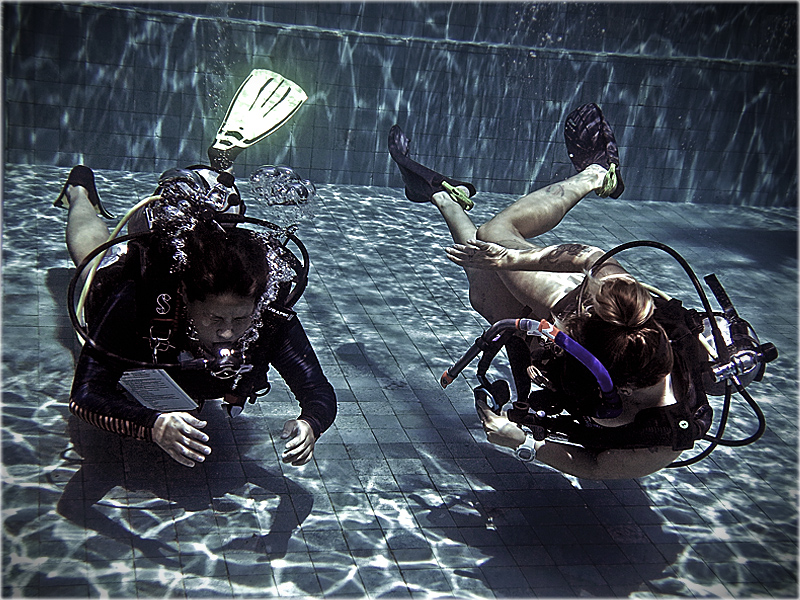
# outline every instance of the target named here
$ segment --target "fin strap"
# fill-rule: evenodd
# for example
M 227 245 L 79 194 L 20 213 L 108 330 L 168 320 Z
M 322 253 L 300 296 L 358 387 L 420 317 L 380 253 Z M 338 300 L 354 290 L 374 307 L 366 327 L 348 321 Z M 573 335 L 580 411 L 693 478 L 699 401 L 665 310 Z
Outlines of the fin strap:
M 442 181 L 442 186 L 446 192 L 450 195 L 451 199 L 461 206 L 465 211 L 469 211 L 474 207 L 474 203 L 469 196 L 469 195 L 446 181 Z

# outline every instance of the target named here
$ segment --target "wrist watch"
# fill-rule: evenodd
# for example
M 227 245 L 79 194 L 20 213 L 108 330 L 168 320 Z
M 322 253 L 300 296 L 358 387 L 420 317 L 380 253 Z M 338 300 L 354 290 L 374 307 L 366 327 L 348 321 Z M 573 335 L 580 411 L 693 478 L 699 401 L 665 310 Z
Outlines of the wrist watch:
M 523 462 L 531 462 L 535 460 L 536 453 L 535 440 L 533 436 L 529 433 L 526 433 L 526 438 L 524 442 L 514 450 L 516 457 Z

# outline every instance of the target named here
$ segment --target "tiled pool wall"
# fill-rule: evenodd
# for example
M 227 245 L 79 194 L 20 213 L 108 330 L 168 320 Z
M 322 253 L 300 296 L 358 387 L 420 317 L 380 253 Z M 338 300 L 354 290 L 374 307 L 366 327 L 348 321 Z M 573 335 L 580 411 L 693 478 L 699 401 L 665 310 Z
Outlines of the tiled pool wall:
M 628 198 L 663 201 L 777 207 L 797 205 L 797 4 L 512 3 L 233 3 L 3 4 L 6 163 L 66 166 L 82 162 L 95 168 L 159 172 L 171 166 L 201 161 L 235 90 L 252 68 L 270 68 L 299 83 L 310 98 L 289 124 L 237 160 L 236 175 L 243 178 L 260 164 L 288 164 L 317 183 L 401 187 L 401 180 L 385 149 L 387 129 L 397 121 L 411 137 L 414 155 L 442 171 L 473 181 L 480 190 L 518 194 L 573 172 L 563 147 L 562 122 L 569 109 L 592 100 L 602 106 L 620 141 Z

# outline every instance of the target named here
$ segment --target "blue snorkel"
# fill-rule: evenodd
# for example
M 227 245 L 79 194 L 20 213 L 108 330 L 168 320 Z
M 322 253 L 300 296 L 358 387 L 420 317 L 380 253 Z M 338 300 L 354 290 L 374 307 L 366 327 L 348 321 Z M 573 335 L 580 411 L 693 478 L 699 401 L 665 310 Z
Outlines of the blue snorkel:
M 599 360 L 585 348 L 572 338 L 543 319 L 538 324 L 534 321 L 527 319 L 521 319 L 518 327 L 530 335 L 536 335 L 552 341 L 582 363 L 594 376 L 599 386 L 602 396 L 602 400 L 596 408 L 594 416 L 598 418 L 605 419 L 618 417 L 622 411 L 622 405 L 620 397 L 607 370 Z
M 597 358 L 572 338 L 545 320 L 536 321 L 531 319 L 504 319 L 493 324 L 454 365 L 445 371 L 440 379 L 441 387 L 446 388 L 479 353 L 484 350 L 504 332 L 512 329 L 526 332 L 529 335 L 534 335 L 550 341 L 562 348 L 589 369 L 599 385 L 602 396 L 593 416 L 605 419 L 618 417 L 622 411 L 622 404 L 619 395 L 607 370 Z

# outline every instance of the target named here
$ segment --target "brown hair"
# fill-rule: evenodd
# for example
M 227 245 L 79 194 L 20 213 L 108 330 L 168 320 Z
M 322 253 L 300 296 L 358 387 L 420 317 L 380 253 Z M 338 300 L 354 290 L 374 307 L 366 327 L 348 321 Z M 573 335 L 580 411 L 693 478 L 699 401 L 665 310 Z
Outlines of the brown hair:
M 224 231 L 217 227 L 202 222 L 186 237 L 185 250 L 188 258 L 187 265 L 182 277 L 188 301 L 204 300 L 210 295 L 230 293 L 243 297 L 259 299 L 266 289 L 270 273 L 270 266 L 267 259 L 265 244 L 251 230 L 235 228 Z
M 629 275 L 613 275 L 600 280 L 590 279 L 588 283 L 590 302 L 586 312 L 571 318 L 565 324 L 568 333 L 595 356 L 606 368 L 617 386 L 629 385 L 636 388 L 649 387 L 671 372 L 674 359 L 667 334 L 653 317 L 655 306 L 652 296 L 648 290 Z

